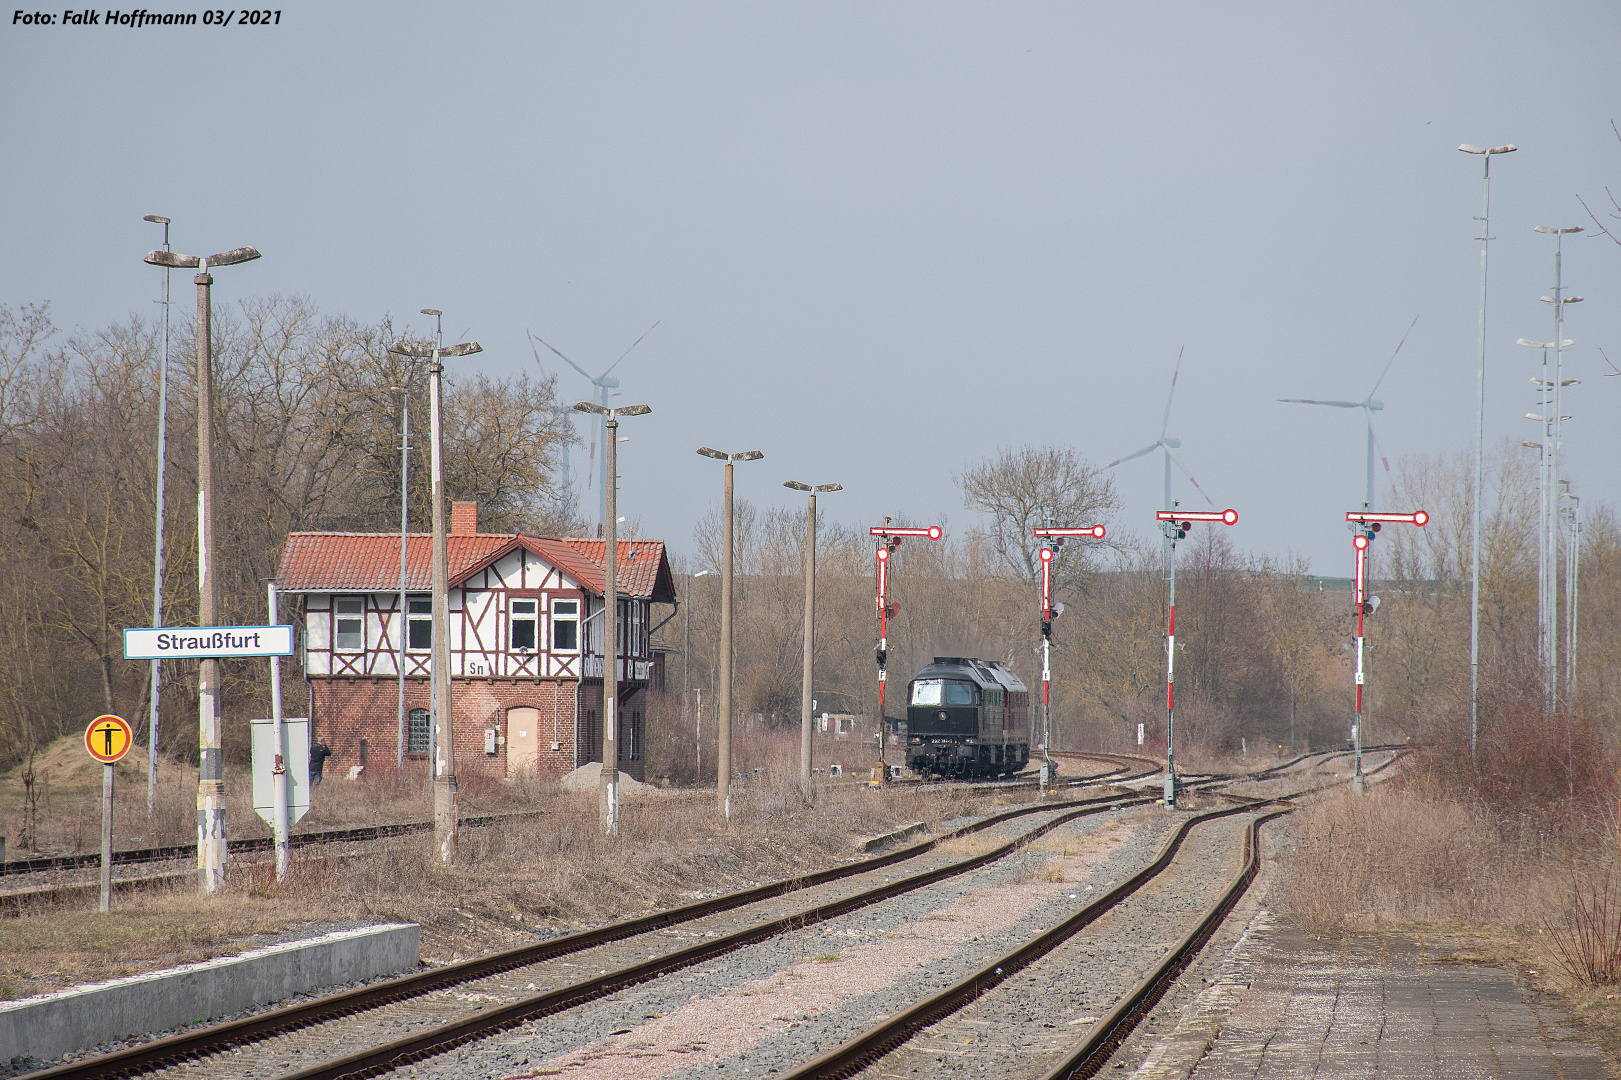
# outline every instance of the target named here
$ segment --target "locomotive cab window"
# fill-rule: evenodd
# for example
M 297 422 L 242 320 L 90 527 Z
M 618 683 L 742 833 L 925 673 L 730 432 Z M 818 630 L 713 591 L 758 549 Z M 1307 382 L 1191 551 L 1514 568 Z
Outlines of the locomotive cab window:
M 916 681 L 913 685 L 911 705 L 973 705 L 977 703 L 974 684 L 966 682 L 930 679 Z

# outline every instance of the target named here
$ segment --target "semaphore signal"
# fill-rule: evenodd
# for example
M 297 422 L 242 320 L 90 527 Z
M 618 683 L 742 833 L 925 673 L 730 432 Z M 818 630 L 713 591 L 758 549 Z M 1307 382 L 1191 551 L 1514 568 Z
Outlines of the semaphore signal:
M 1051 734 L 1049 703 L 1050 679 L 1050 656 L 1052 623 L 1065 609 L 1061 603 L 1054 605 L 1051 600 L 1051 569 L 1055 555 L 1051 546 L 1044 546 L 1039 553 L 1041 565 L 1042 694 L 1043 748 L 1044 759 L 1042 791 L 1049 790 L 1053 777 L 1050 752 Z M 1068 538 L 1104 539 L 1107 528 L 1101 524 L 1091 526 L 1034 528 L 1033 535 L 1039 538 L 1056 538 L 1060 545 Z
M 1365 510 L 1346 512 L 1346 520 L 1353 531 L 1354 565 L 1353 603 L 1357 621 L 1355 644 L 1355 717 L 1352 730 L 1354 752 L 1353 791 L 1360 793 L 1363 789 L 1361 722 L 1365 679 L 1364 662 L 1364 619 L 1378 608 L 1378 599 L 1367 595 L 1367 556 L 1371 542 L 1380 531 L 1383 524 L 1403 523 L 1423 527 L 1429 519 L 1427 512 L 1422 509 L 1409 513 L 1376 512 Z
M 1174 664 L 1176 652 L 1175 631 L 1175 547 L 1177 540 L 1185 538 L 1187 530 L 1196 522 L 1235 525 L 1239 517 L 1235 509 L 1230 508 L 1220 511 L 1180 511 L 1174 508 L 1168 511 L 1157 511 L 1155 515 L 1168 542 L 1167 559 L 1168 596 L 1167 613 L 1167 757 L 1164 788 L 1165 805 L 1175 807 L 1178 785 L 1174 764 Z
M 890 557 L 898 548 L 904 538 L 920 538 L 938 542 L 943 536 L 943 529 L 937 525 L 925 527 L 892 527 L 886 518 L 884 525 L 869 527 L 869 534 L 882 540 L 875 553 L 878 565 L 878 581 L 877 604 L 879 619 L 879 638 L 875 653 L 878 669 L 878 758 L 873 783 L 880 785 L 886 783 L 888 778 L 885 750 L 886 739 L 885 720 L 885 691 L 887 679 L 887 619 L 899 609 L 887 601 L 887 565 Z

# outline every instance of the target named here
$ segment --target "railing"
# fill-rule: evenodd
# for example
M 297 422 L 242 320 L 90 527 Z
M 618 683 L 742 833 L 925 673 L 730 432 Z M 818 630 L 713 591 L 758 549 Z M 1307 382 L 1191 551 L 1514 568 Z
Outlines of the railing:
M 651 660 L 632 660 L 622 657 L 618 661 L 618 680 L 622 682 L 637 681 L 649 681 L 653 665 Z M 583 661 L 583 675 L 588 678 L 603 678 L 605 669 L 604 657 L 598 656 L 584 656 Z

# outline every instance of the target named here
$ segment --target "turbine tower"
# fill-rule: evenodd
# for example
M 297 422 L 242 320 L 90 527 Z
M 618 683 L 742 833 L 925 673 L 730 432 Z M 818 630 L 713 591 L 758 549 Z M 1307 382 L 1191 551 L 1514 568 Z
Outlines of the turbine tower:
M 1365 415 L 1367 430 L 1366 475 L 1366 509 L 1375 511 L 1375 454 L 1377 449 L 1379 459 L 1383 464 L 1388 480 L 1391 474 L 1388 458 L 1377 436 L 1374 421 L 1374 413 L 1385 409 L 1384 402 L 1374 397 L 1417 321 L 1416 315 L 1369 394 L 1360 401 L 1305 399 L 1277 399 L 1281 402 L 1324 406 L 1349 409 L 1362 409 Z
M 529 332 L 532 342 L 539 342 L 589 380 L 597 390 L 598 403 L 605 409 L 609 408 L 609 391 L 617 389 L 621 382 L 610 374 L 628 355 L 663 320 L 659 320 L 625 350 L 617 360 L 596 377 L 590 376 L 587 371 L 553 346 Z M 605 527 L 607 512 L 606 508 L 608 481 L 606 473 L 608 456 L 605 448 L 602 460 L 602 475 L 599 487 L 599 530 Z M 598 417 L 596 437 L 591 444 L 592 474 L 596 473 L 596 448 L 599 440 L 606 447 L 605 441 L 607 437 L 606 416 Z
M 1173 375 L 1162 420 L 1162 428 L 1158 441 L 1110 463 L 1104 468 L 1111 469 L 1123 463 L 1146 455 L 1160 448 L 1164 453 L 1164 483 L 1163 510 L 1173 510 L 1171 499 L 1171 466 L 1173 461 L 1211 506 L 1216 506 L 1199 484 L 1176 451 L 1181 445 L 1180 439 L 1168 436 L 1168 422 L 1183 353 L 1180 349 L 1178 359 Z

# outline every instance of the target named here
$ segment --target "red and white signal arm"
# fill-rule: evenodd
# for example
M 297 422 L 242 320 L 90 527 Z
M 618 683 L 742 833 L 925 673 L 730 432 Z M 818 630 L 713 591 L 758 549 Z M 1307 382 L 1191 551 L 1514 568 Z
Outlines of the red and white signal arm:
M 1399 513 L 1356 511 L 1346 512 L 1346 521 L 1358 523 L 1405 523 L 1421 527 L 1427 524 L 1430 516 L 1423 509 L 1410 513 Z
M 1099 524 L 1094 526 L 1073 528 L 1037 528 L 1033 530 L 1033 535 L 1037 537 L 1089 537 L 1102 540 L 1106 534 L 1105 525 Z
M 1236 510 L 1229 508 L 1222 511 L 1156 511 L 1156 521 L 1172 521 L 1222 523 L 1230 526 L 1236 524 L 1238 517 Z
M 925 528 L 919 527 L 894 527 L 878 526 L 870 527 L 869 534 L 873 536 L 888 537 L 915 537 L 939 540 L 943 535 L 943 531 L 940 526 L 934 525 Z
M 1044 563 L 1050 562 L 1054 556 L 1054 554 L 1052 550 L 1048 548 L 1042 548 L 1039 553 L 1040 560 Z
M 1359 533 L 1353 537 L 1353 546 L 1359 551 L 1365 550 L 1369 544 L 1369 538 L 1365 535 Z

